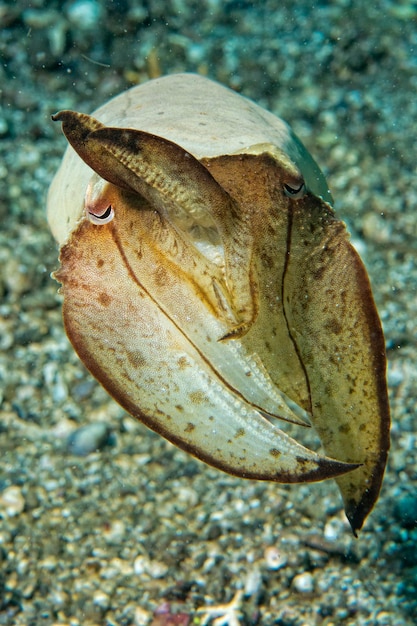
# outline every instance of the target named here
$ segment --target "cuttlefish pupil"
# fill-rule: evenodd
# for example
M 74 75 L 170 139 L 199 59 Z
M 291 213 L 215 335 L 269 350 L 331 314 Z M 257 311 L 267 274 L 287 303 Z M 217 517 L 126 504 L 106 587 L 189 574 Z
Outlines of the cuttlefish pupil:
M 298 187 L 294 187 L 288 184 L 284 184 L 284 194 L 293 199 L 297 199 L 301 198 L 305 195 L 306 191 L 304 180 Z

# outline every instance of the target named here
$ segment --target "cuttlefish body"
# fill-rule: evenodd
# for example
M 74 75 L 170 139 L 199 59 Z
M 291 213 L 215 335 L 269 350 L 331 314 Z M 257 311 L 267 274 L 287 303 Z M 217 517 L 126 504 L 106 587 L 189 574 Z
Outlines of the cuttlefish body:
M 285 482 L 315 481 L 335 476 L 354 532 L 360 528 L 378 496 L 388 451 L 389 412 L 386 387 L 384 339 L 365 268 L 349 241 L 344 224 L 335 217 L 327 184 L 314 160 L 283 121 L 228 89 L 197 75 L 175 75 L 155 80 L 125 92 L 97 110 L 94 117 L 66 110 L 56 115 L 70 144 L 48 195 L 48 220 L 61 247 L 60 268 L 54 276 L 63 284 L 65 329 L 76 351 L 89 370 L 127 411 L 180 447 L 217 468 L 242 477 Z M 276 426 L 276 418 L 303 425 L 311 421 L 319 436 L 327 456 L 309 450 Z

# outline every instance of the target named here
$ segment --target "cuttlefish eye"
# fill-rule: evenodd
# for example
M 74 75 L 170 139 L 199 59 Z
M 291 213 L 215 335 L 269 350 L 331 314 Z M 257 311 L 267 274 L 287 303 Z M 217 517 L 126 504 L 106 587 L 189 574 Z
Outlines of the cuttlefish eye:
M 294 199 L 299 199 L 303 197 L 305 195 L 306 191 L 305 185 L 304 181 L 297 187 L 292 186 L 294 185 L 284 184 L 284 192 L 286 196 L 291 198 Z
M 107 223 L 113 220 L 115 214 L 112 205 L 109 205 L 101 211 L 95 208 L 94 211 L 88 210 L 87 213 L 88 218 L 92 223 L 102 225 Z
M 112 201 L 114 197 L 111 190 L 111 185 L 96 174 L 94 174 L 91 179 L 88 185 L 85 196 L 85 210 L 88 220 L 97 225 L 103 225 L 108 223 L 113 220 L 115 214 Z

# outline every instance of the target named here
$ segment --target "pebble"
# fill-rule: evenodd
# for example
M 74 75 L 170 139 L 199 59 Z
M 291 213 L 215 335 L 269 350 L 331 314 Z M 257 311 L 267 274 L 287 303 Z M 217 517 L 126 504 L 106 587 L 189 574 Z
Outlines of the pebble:
M 12 257 L 4 264 L 4 279 L 6 287 L 15 298 L 18 298 L 29 291 L 31 287 L 31 275 L 28 268 L 17 258 Z
M 134 625 L 135 626 L 147 626 L 150 622 L 152 616 L 150 612 L 138 606 L 138 607 L 135 608 L 133 621 Z
M 135 558 L 133 565 L 134 573 L 140 576 L 145 573 L 149 575 L 151 578 L 158 579 L 163 578 L 168 572 L 168 566 L 162 562 L 151 560 L 146 556 L 140 555 Z
M 4 118 L 0 118 L 0 136 L 4 136 L 8 134 L 9 128 L 7 122 Z
M 333 518 L 326 522 L 324 529 L 324 534 L 323 532 L 324 538 L 328 541 L 335 542 L 340 539 L 341 535 L 342 537 L 346 529 L 344 522 L 338 518 Z
M 96 422 L 76 429 L 68 436 L 67 445 L 69 452 L 78 456 L 85 456 L 91 453 L 96 452 L 102 449 L 106 446 L 112 444 L 111 432 L 108 424 L 101 422 Z
M 288 558 L 286 553 L 274 546 L 270 546 L 265 549 L 264 554 L 265 561 L 268 569 L 273 570 L 278 570 L 286 566 L 288 562 Z
M 25 507 L 25 499 L 23 495 L 20 487 L 13 485 L 6 488 L 0 495 L 0 517 L 14 517 L 22 513 Z
M 96 590 L 93 596 L 93 604 L 94 604 L 104 610 L 106 610 L 110 605 L 110 597 L 105 593 L 100 590 Z
M 297 592 L 302 593 L 308 594 L 313 593 L 314 589 L 314 578 L 310 573 L 306 572 L 296 575 L 293 580 L 292 584 L 294 588 Z
M 85 31 L 93 29 L 97 26 L 97 23 L 103 18 L 103 9 L 99 2 L 92 0 L 77 0 L 70 4 L 67 10 L 67 14 L 70 21 L 76 28 Z
M 126 527 L 123 520 L 118 519 L 111 521 L 103 532 L 103 539 L 110 543 L 122 543 L 126 533 Z
M 262 589 L 262 577 L 261 570 L 255 567 L 253 569 L 249 569 L 246 576 L 244 587 L 244 593 L 245 597 L 258 596 Z
M 13 321 L 4 319 L 0 317 L 0 350 L 8 350 L 12 346 L 14 342 L 13 325 Z M 2 391 L 0 388 L 0 396 L 2 395 Z

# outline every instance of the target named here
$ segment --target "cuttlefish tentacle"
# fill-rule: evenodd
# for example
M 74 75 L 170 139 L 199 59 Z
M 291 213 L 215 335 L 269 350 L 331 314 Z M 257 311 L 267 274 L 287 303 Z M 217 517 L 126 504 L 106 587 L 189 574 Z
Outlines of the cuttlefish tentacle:
M 112 396 L 133 415 L 177 445 L 217 468 L 239 476 L 282 482 L 316 481 L 355 469 L 359 465 L 343 463 L 317 454 L 305 448 L 273 425 L 225 385 L 211 365 L 194 347 L 189 340 L 149 295 L 137 279 L 132 280 L 129 265 L 114 262 L 119 258 L 113 222 L 99 227 L 84 220 L 61 252 L 61 268 L 55 276 L 61 282 L 64 299 L 64 318 L 66 331 L 81 359 Z M 110 285 L 122 281 L 125 286 L 122 295 L 115 289 L 110 295 L 102 291 L 103 280 Z M 105 319 L 102 315 L 103 305 L 108 313 Z M 114 349 L 106 350 L 110 340 Z
M 203 222 L 212 232 L 221 221 L 222 207 L 225 217 L 233 207 L 234 225 L 239 249 L 238 268 L 245 278 L 233 292 L 246 293 L 254 301 L 253 288 L 242 260 L 246 253 L 246 264 L 250 264 L 251 252 L 238 233 L 236 211 L 233 201 L 214 179 L 204 166 L 176 145 L 137 131 L 130 143 L 125 139 L 129 131 L 122 129 L 102 129 L 110 132 L 111 142 L 106 139 L 105 148 L 91 129 L 101 129 L 98 122 L 88 116 L 64 112 L 53 117 L 62 121 L 69 140 L 82 158 L 93 168 L 97 168 L 98 179 L 93 177 L 88 188 L 86 201 L 88 213 L 103 211 L 111 204 L 119 217 L 120 251 L 131 260 L 135 273 L 148 282 L 148 289 L 161 304 L 165 297 L 165 311 L 174 308 L 173 315 L 180 320 L 189 335 L 195 339 L 221 373 L 235 389 L 246 389 L 249 376 L 251 382 L 250 393 L 245 400 L 267 415 L 305 426 L 310 425 L 304 418 L 294 413 L 262 365 L 258 356 L 242 349 L 240 343 L 222 340 L 223 346 L 216 345 L 219 340 L 237 335 L 237 317 L 231 314 L 236 308 L 229 285 L 236 280 L 236 276 L 230 281 L 228 277 L 227 252 L 230 240 L 223 232 L 225 242 L 220 251 L 227 260 L 223 263 L 209 259 L 197 249 L 189 249 L 189 238 L 183 236 L 183 230 L 178 233 L 179 226 L 183 225 L 191 215 L 194 224 Z M 124 198 L 121 189 L 129 190 L 151 201 L 151 207 L 160 209 L 160 218 L 153 220 L 142 233 L 144 216 L 139 209 L 133 210 L 130 218 L 126 217 L 126 224 L 136 222 L 136 228 L 122 228 L 120 212 L 134 202 L 132 194 Z M 153 282 L 149 267 L 163 267 L 166 275 L 171 268 L 172 278 L 169 290 L 161 289 L 159 271 Z M 188 182 L 193 191 L 188 198 L 186 191 Z M 139 240 L 142 248 L 140 260 L 137 254 Z M 102 177 L 111 181 L 113 187 L 103 183 Z M 215 310 L 218 314 L 210 319 L 208 313 Z M 185 301 L 193 303 L 190 309 L 184 306 Z M 230 255 L 235 254 L 233 246 Z M 178 280 L 182 274 L 185 280 Z M 161 155 L 156 160 L 155 153 Z M 166 227 L 161 227 L 162 219 Z
M 345 225 L 335 218 L 333 210 L 319 198 L 309 195 L 293 203 L 289 233 L 289 254 L 284 279 L 284 304 L 288 329 L 300 355 L 308 379 L 312 403 L 312 422 L 328 454 L 346 462 L 363 463 L 358 470 L 337 480 L 345 505 L 346 514 L 355 532 L 361 528 L 363 521 L 372 507 L 380 488 L 389 446 L 389 408 L 385 388 L 385 346 L 381 324 L 374 305 L 369 280 L 362 262 L 354 248 L 350 245 Z M 307 242 L 310 253 L 306 254 Z
M 288 229 L 290 200 L 285 193 L 285 185 L 289 182 L 297 187 L 303 183 L 297 168 L 289 165 L 285 156 L 275 151 L 272 158 L 269 153 L 255 155 L 249 154 L 242 155 L 237 159 L 233 156 L 227 155 L 204 161 L 213 176 L 235 201 L 239 201 L 241 210 L 251 224 L 254 235 L 254 271 L 258 277 L 258 313 L 256 319 L 248 331 L 239 341 L 246 353 L 253 356 L 268 374 L 277 388 L 309 414 L 311 413 L 311 400 L 304 370 L 288 331 L 283 308 L 283 283 L 284 269 L 290 253 L 288 249 Z M 262 195 L 258 192 L 261 183 Z
M 87 190 L 86 209 L 89 214 L 103 214 L 110 205 L 114 213 L 114 236 L 120 255 L 129 266 L 130 274 L 138 279 L 166 315 L 175 322 L 212 365 L 221 377 L 249 404 L 266 415 L 305 426 L 310 426 L 303 417 L 297 416 L 289 406 L 287 400 L 273 382 L 258 356 L 244 350 L 238 341 L 219 342 L 218 338 L 229 332 L 230 321 L 216 305 L 216 296 L 209 297 L 212 278 L 218 276 L 218 282 L 222 280 L 218 266 L 194 250 L 191 243 L 176 236 L 176 230 L 167 219 L 163 219 L 144 201 L 137 196 L 135 205 L 132 195 L 94 175 Z M 199 274 L 195 272 L 196 257 L 198 258 Z
M 84 161 L 104 179 L 120 187 L 131 190 L 142 195 L 175 224 L 177 220 L 181 223 L 183 216 L 192 216 L 196 224 L 210 220 L 220 235 L 224 251 L 225 273 L 227 292 L 226 298 L 231 303 L 235 318 L 235 325 L 228 331 L 227 336 L 237 336 L 247 331 L 256 315 L 255 285 L 251 269 L 251 251 L 253 247 L 250 225 L 242 220 L 237 207 L 228 195 L 213 178 L 208 170 L 194 157 L 178 145 L 163 138 L 139 130 L 104 127 L 95 118 L 69 111 L 63 111 L 53 116 L 54 120 L 62 122 L 64 132 L 68 140 Z M 179 236 L 183 236 L 179 228 Z

